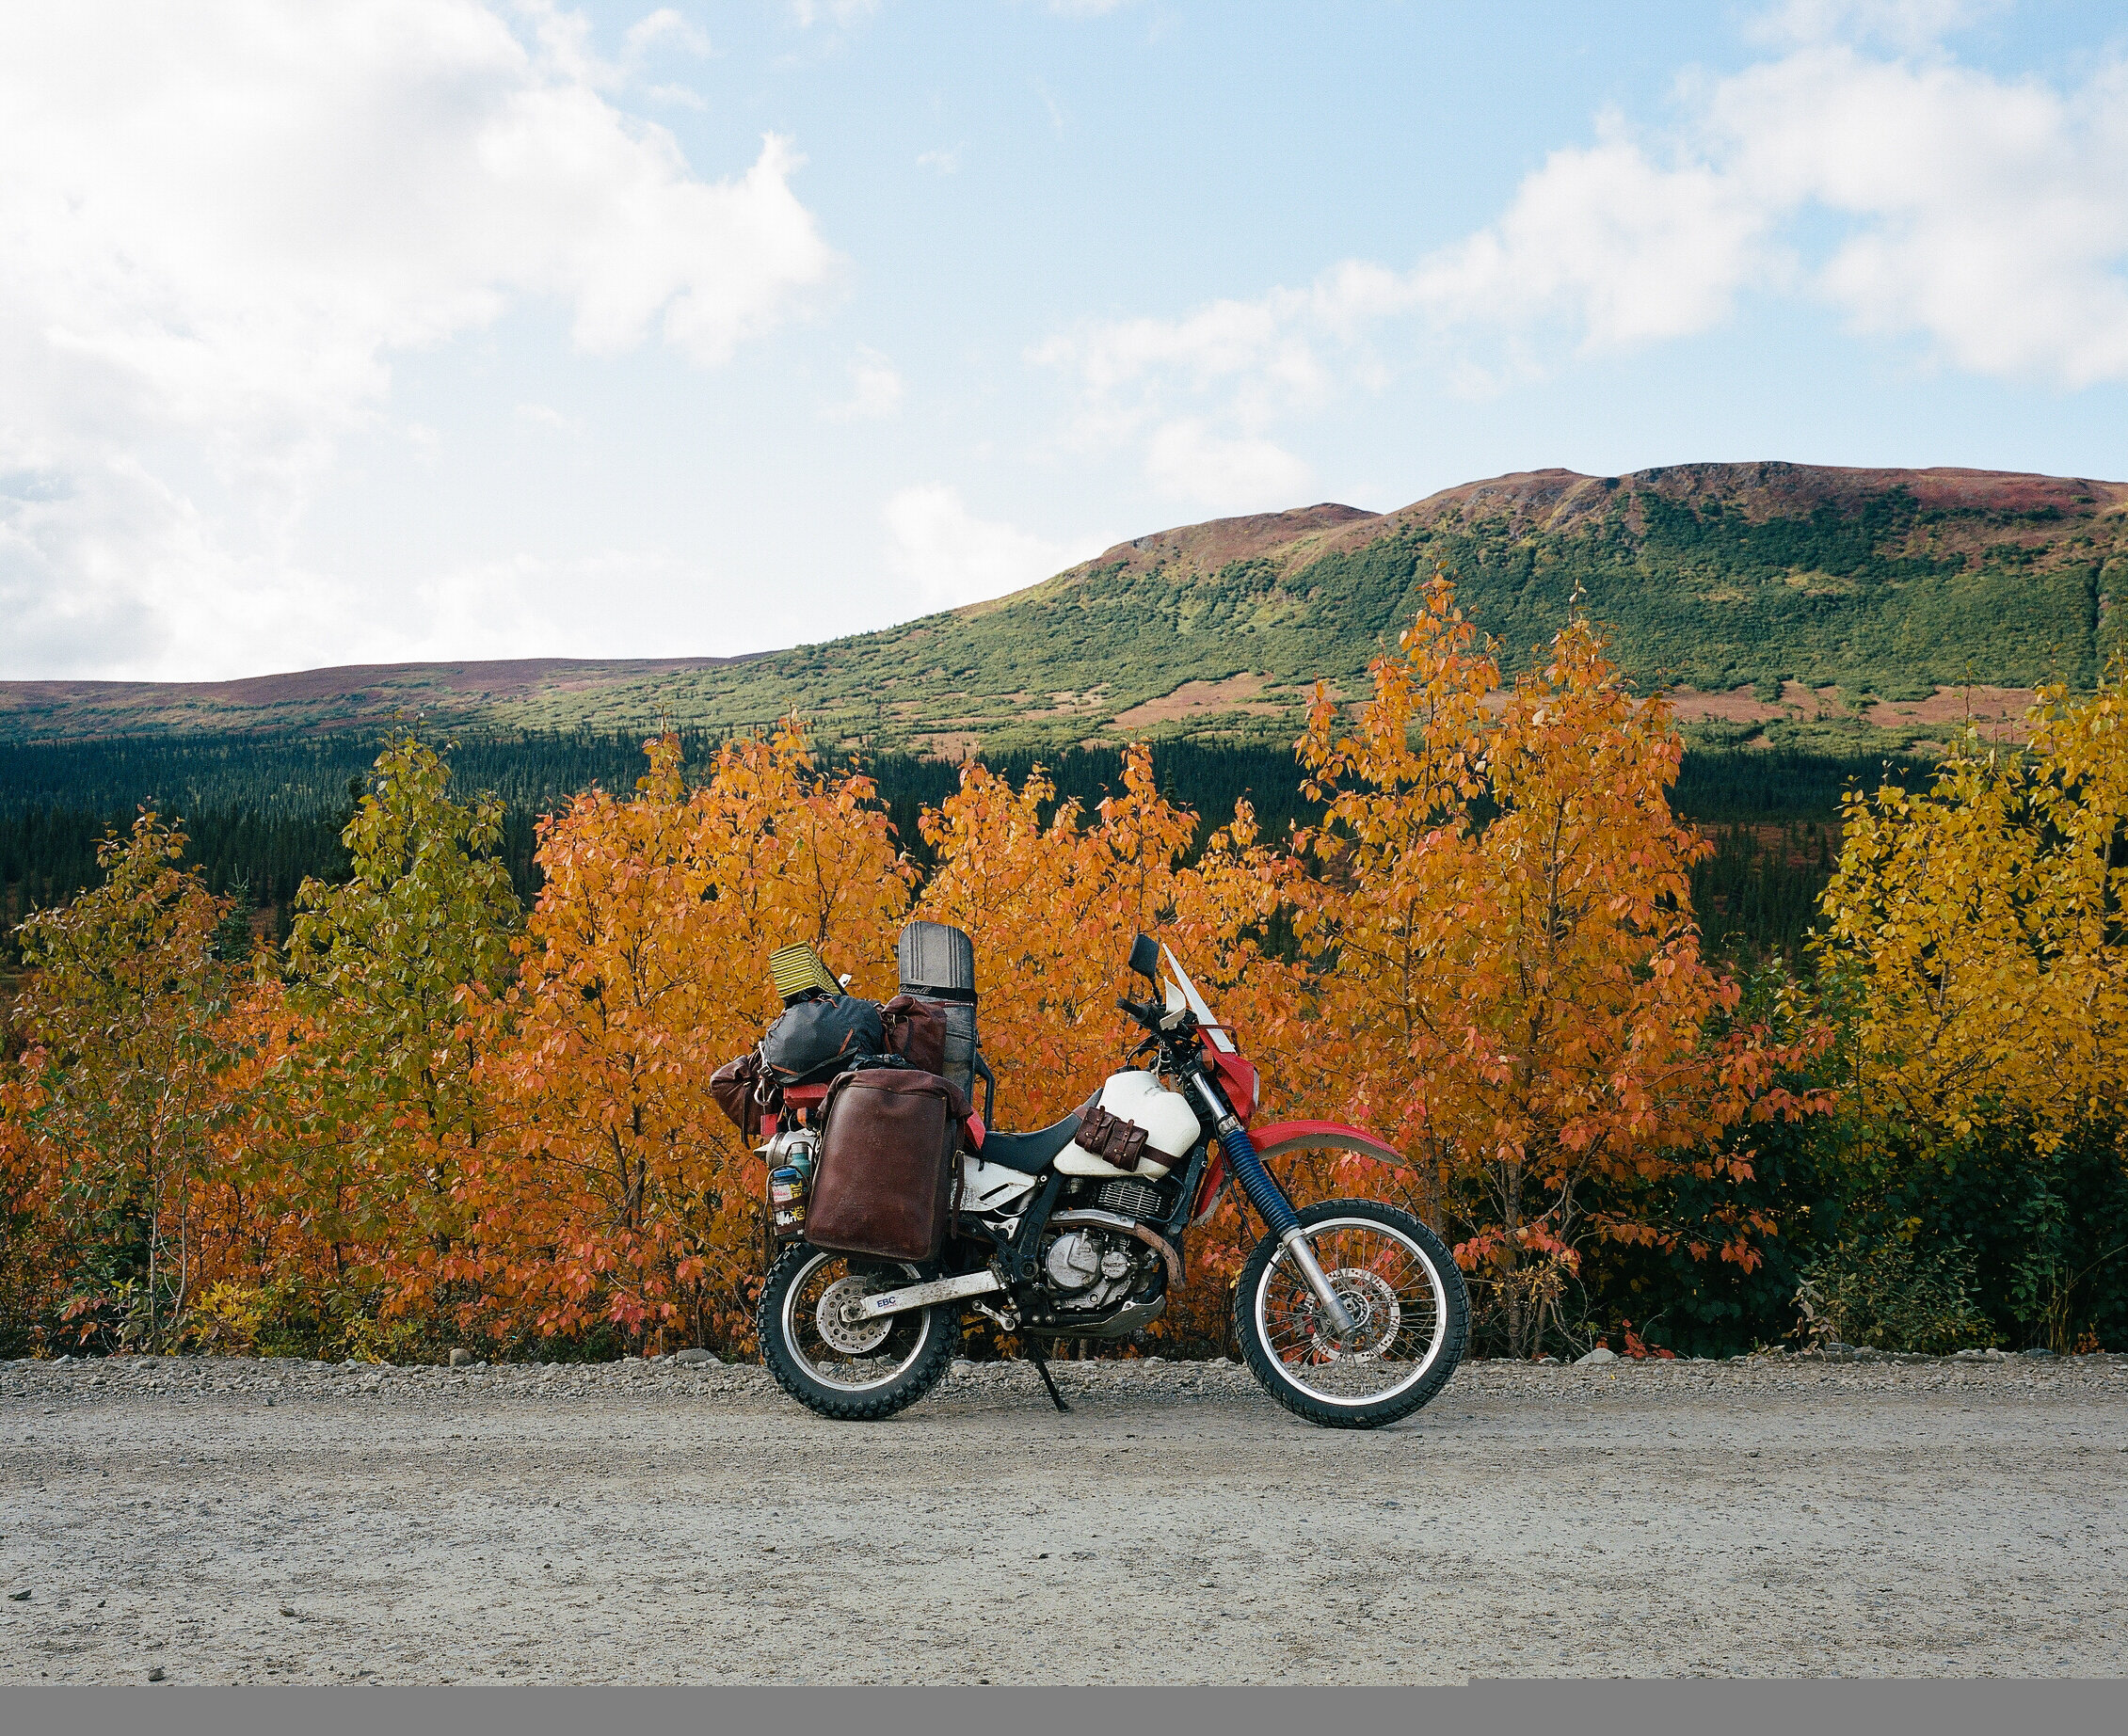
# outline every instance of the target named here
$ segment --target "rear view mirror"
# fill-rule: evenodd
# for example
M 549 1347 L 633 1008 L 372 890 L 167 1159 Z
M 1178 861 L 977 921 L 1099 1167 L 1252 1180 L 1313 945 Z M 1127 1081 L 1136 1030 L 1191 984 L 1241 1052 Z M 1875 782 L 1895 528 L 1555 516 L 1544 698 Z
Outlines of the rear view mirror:
M 1129 969 L 1150 981 L 1157 980 L 1160 963 L 1159 949 L 1155 940 L 1141 932 L 1135 937 L 1129 957 Z

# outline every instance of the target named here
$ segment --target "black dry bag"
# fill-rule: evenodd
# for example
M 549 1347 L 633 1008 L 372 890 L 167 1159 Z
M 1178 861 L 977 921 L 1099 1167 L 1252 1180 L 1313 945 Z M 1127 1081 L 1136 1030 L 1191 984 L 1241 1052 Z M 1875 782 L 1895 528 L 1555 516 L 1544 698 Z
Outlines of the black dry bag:
M 887 1044 L 878 1005 L 862 997 L 843 995 L 799 1001 L 786 1010 L 770 1027 L 760 1046 L 762 1065 L 776 1084 L 786 1088 L 825 1081 L 850 1067 L 883 1054 Z

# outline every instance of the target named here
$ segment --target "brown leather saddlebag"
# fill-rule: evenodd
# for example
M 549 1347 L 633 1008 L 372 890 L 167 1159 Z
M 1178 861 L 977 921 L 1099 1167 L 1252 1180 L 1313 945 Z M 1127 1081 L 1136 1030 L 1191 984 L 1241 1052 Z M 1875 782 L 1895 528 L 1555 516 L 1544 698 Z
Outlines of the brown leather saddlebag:
M 926 1072 L 942 1075 L 946 1074 L 947 1020 L 937 1005 L 907 995 L 898 995 L 883 1006 L 882 1016 L 888 1050 Z
M 806 1238 L 818 1248 L 919 1264 L 934 1259 L 944 1242 L 952 1208 L 954 1160 L 968 1106 L 956 1087 L 936 1075 L 911 1068 L 855 1070 L 836 1079 L 825 1099 L 816 1171 L 807 1213 Z

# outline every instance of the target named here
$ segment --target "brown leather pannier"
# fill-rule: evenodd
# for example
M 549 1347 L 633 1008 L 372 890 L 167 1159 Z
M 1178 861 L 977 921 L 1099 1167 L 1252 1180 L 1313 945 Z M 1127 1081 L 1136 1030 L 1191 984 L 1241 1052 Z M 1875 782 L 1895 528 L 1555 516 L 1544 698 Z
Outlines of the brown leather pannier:
M 806 1239 L 818 1248 L 919 1264 L 935 1259 L 945 1239 L 952 1205 L 954 1158 L 968 1106 L 956 1087 L 936 1075 L 909 1068 L 855 1070 L 837 1078 L 826 1096 L 815 1174 L 806 1221 Z
M 883 1006 L 882 1016 L 888 1050 L 925 1071 L 944 1075 L 946 1068 L 947 1022 L 940 1009 L 935 1004 L 904 994 L 896 995 Z

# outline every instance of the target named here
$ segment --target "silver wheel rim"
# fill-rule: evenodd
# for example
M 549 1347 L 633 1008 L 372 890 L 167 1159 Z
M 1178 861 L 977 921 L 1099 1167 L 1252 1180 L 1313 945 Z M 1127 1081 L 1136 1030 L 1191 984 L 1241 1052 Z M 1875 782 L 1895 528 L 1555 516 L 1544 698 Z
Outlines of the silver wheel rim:
M 1446 1341 L 1448 1293 L 1443 1275 L 1425 1248 L 1411 1234 L 1368 1217 L 1328 1218 L 1304 1231 L 1319 1262 L 1360 1328 L 1351 1345 L 1339 1346 L 1320 1319 L 1320 1307 L 1287 1249 L 1281 1246 L 1256 1285 L 1253 1304 L 1259 1341 L 1281 1377 L 1304 1395 L 1325 1404 L 1355 1409 L 1386 1401 L 1411 1389 L 1435 1365 Z
M 887 1386 L 908 1371 L 929 1343 L 934 1310 L 926 1308 L 887 1317 L 874 1328 L 840 1327 L 838 1334 L 845 1344 L 868 1346 L 862 1351 L 839 1349 L 823 1331 L 824 1310 L 856 1294 L 872 1294 L 919 1276 L 914 1267 L 899 1266 L 893 1275 L 851 1273 L 844 1255 L 819 1251 L 802 1266 L 785 1291 L 780 1311 L 780 1329 L 787 1350 L 805 1371 L 823 1385 L 852 1394 Z

